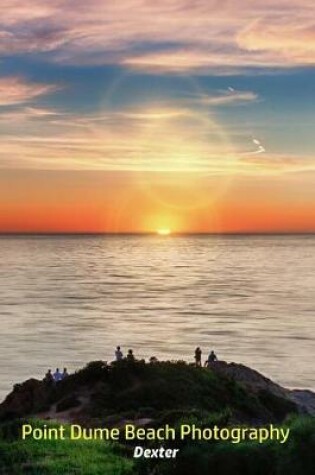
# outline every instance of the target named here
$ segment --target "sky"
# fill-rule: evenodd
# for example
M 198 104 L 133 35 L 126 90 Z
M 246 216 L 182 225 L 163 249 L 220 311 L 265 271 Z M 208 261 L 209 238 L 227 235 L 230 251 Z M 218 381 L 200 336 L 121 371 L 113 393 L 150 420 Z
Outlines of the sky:
M 282 233 L 315 232 L 315 23 L 315 6 L 313 0 L 158 0 L 83 1 L 79 0 L 0 0 L 0 232 L 42 233 L 59 232 L 154 232 L 160 229 L 190 233 L 278 232 Z

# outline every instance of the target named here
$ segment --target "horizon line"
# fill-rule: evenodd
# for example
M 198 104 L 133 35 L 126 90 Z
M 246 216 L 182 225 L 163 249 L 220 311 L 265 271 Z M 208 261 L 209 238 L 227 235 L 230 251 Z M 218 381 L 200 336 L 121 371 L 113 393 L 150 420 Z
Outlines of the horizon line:
M 197 236 L 300 236 L 315 235 L 315 231 L 258 231 L 234 231 L 228 232 L 173 232 L 169 235 L 163 237 Z M 141 232 L 90 232 L 86 231 L 72 232 L 63 231 L 53 232 L 16 232 L 0 232 L 0 237 L 13 236 L 65 236 L 131 236 L 159 236 L 155 231 Z

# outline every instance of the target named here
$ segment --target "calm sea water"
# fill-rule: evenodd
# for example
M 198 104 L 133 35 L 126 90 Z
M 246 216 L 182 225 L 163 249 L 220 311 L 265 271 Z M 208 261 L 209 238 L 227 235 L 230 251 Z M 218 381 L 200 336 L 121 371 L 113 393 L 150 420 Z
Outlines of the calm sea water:
M 66 366 L 72 371 L 95 359 L 112 360 L 115 345 L 120 344 L 125 352 L 131 346 L 137 356 L 192 360 L 195 346 L 202 346 L 204 356 L 213 348 L 221 359 L 243 363 L 257 369 L 282 384 L 291 387 L 314 388 L 315 282 L 315 236 L 288 236 L 224 237 L 202 236 L 160 237 L 156 236 L 66 237 L 0 237 L 1 254 L 0 271 L 1 358 L 0 400 L 12 389 L 12 384 L 30 377 L 42 377 L 47 369 Z

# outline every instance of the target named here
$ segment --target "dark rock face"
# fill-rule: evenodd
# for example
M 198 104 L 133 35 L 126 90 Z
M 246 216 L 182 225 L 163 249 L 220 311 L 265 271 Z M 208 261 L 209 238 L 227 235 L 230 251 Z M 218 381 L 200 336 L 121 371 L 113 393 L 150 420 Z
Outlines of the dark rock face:
M 0 406 L 0 419 L 20 417 L 34 413 L 34 411 L 38 412 L 47 409 L 50 405 L 51 395 L 51 388 L 50 388 L 42 382 L 35 379 L 30 379 L 21 384 L 16 384 L 13 390 L 6 398 Z
M 266 391 L 270 392 L 276 396 L 284 398 L 288 398 L 288 390 L 275 383 L 255 370 L 241 364 L 231 363 L 227 363 L 223 361 L 218 361 L 211 364 L 211 370 L 217 374 L 224 375 L 231 378 L 236 381 L 243 384 L 250 390 L 256 393 L 260 391 Z
M 218 361 L 211 364 L 211 370 L 217 374 L 224 375 L 244 385 L 248 390 L 257 394 L 261 397 L 267 399 L 271 399 L 273 396 L 278 398 L 283 401 L 283 409 L 292 407 L 292 403 L 296 405 L 299 411 L 299 412 L 312 415 L 315 414 L 315 395 L 312 391 L 306 390 L 290 390 L 281 386 L 254 370 L 241 364 L 231 363 L 227 363 L 223 361 Z
M 289 391 L 289 397 L 297 404 L 300 409 L 301 412 L 306 414 L 315 415 L 315 395 L 312 391 L 308 390 L 291 390 L 293 391 Z

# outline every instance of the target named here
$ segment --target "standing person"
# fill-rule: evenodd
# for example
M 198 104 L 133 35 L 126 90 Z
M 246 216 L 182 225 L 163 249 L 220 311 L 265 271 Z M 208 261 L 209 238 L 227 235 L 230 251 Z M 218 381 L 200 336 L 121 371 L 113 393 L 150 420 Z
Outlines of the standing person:
M 201 366 L 201 358 L 202 352 L 200 348 L 201 347 L 197 347 L 195 351 L 195 358 L 196 366 Z
M 132 362 L 136 361 L 135 360 L 135 358 L 133 354 L 133 350 L 131 349 L 129 349 L 127 355 L 127 361 Z
M 48 369 L 47 373 L 45 374 L 44 381 L 45 383 L 50 385 L 51 384 L 55 381 L 54 380 L 53 376 L 51 372 L 51 369 Z
M 115 355 L 116 361 L 121 361 L 123 358 L 123 354 L 121 350 L 121 347 L 119 346 L 117 346 L 115 351 Z
M 67 373 L 67 368 L 65 368 L 63 369 L 62 378 L 61 378 L 62 380 L 67 378 L 69 375 L 68 371 Z
M 62 380 L 62 375 L 60 371 L 59 372 L 59 368 L 56 368 L 56 370 L 54 374 L 53 375 L 54 380 L 56 383 Z

